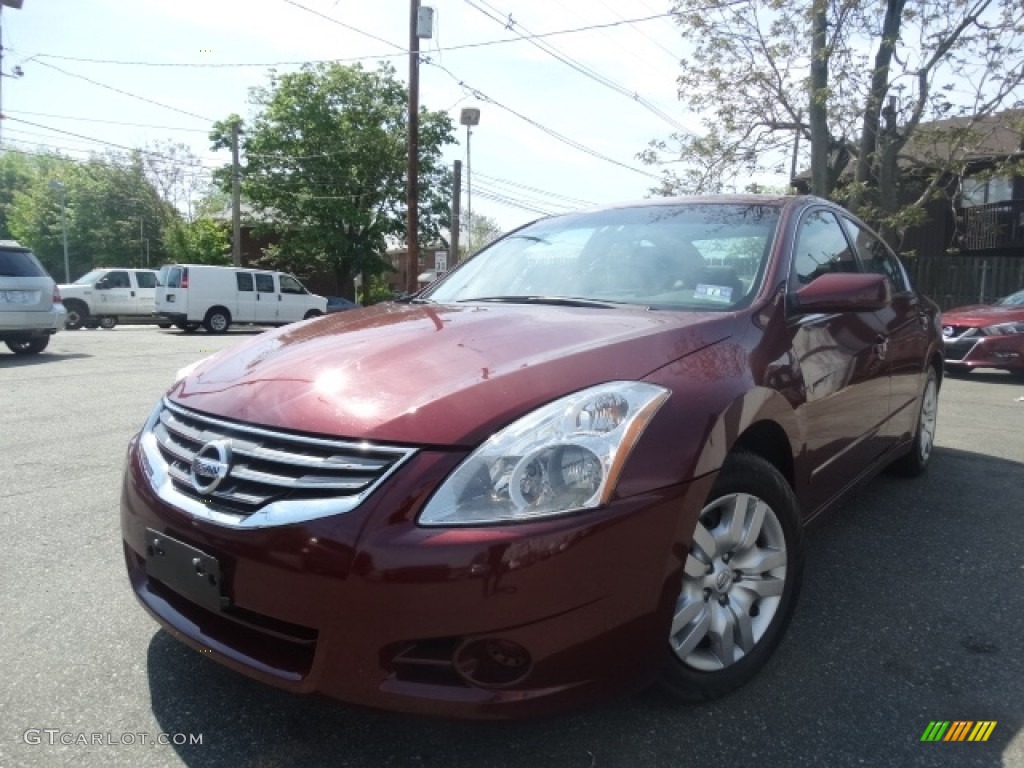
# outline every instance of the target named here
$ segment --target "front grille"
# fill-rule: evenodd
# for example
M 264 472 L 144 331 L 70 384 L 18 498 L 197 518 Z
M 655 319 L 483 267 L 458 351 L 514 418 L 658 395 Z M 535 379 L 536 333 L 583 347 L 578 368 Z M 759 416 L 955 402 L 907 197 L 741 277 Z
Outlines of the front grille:
M 948 361 L 959 361 L 964 359 L 981 339 L 974 337 L 967 338 L 954 341 L 947 341 L 945 344 L 945 359 Z
M 330 440 L 275 431 L 211 417 L 164 400 L 159 416 L 153 424 L 152 433 L 175 490 L 214 510 L 230 514 L 247 516 L 274 502 L 310 499 L 336 499 L 361 497 L 370 491 L 399 464 L 413 453 L 413 449 Z M 203 446 L 215 440 L 229 441 L 231 453 L 228 473 L 212 491 L 200 494 L 192 484 L 192 463 Z

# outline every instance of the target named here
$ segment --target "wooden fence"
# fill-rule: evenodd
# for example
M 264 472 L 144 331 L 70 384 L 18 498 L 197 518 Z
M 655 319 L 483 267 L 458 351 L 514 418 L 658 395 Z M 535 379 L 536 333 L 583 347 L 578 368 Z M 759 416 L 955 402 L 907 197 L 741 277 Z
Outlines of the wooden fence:
M 943 310 L 962 305 L 988 303 L 1024 288 L 1024 256 L 937 255 L 916 258 L 905 263 L 913 283 L 918 290 L 938 303 Z

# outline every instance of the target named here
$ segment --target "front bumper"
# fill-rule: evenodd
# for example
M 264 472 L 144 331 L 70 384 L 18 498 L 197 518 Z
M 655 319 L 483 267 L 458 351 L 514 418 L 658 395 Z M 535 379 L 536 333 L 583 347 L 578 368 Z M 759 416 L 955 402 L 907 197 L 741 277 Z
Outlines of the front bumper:
M 121 516 L 126 562 L 133 590 L 146 609 L 172 634 L 224 664 L 257 679 L 296 692 L 318 692 L 355 704 L 384 709 L 459 717 L 502 718 L 537 715 L 587 703 L 599 695 L 636 689 L 650 681 L 665 657 L 670 623 L 695 522 L 714 476 L 611 503 L 607 508 L 545 522 L 471 529 L 420 528 L 414 518 L 431 491 L 463 456 L 422 451 L 358 508 L 342 515 L 272 528 L 233 529 L 200 520 L 167 505 L 153 494 L 132 442 L 123 486 Z M 218 560 L 227 605 L 219 610 L 188 600 L 146 573 L 147 529 L 168 535 Z
M 958 338 L 945 340 L 945 361 L 947 366 L 964 369 L 985 368 L 993 368 L 1007 370 L 1024 370 L 1024 333 L 986 336 L 962 336 Z

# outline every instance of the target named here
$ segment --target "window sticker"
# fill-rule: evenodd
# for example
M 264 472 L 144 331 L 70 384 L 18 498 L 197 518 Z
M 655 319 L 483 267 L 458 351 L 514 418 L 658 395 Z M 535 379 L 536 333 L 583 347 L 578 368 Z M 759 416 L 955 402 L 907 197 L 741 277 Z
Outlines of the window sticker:
M 731 303 L 733 290 L 732 287 L 706 284 L 697 284 L 695 291 L 695 297 L 715 301 L 726 303 Z

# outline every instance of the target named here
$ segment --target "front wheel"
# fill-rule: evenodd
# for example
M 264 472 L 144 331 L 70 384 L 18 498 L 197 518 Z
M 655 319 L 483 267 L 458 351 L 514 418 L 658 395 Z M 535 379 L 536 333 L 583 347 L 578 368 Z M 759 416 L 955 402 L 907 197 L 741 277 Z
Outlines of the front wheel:
M 937 421 L 938 389 L 938 378 L 935 368 L 929 367 L 921 398 L 918 420 L 910 452 L 893 463 L 892 468 L 895 472 L 907 477 L 913 477 L 922 474 L 927 468 L 933 450 Z
M 728 694 L 746 683 L 764 666 L 781 640 L 795 609 L 802 577 L 803 549 L 797 501 L 789 484 L 777 469 L 764 458 L 739 451 L 728 457 L 700 515 L 685 565 L 681 589 L 676 601 L 660 683 L 675 698 L 689 702 L 708 700 Z
M 231 324 L 231 318 L 229 313 L 226 309 L 220 308 L 214 308 L 209 310 L 203 323 L 207 331 L 211 333 L 225 333 L 229 328 Z
M 18 341 L 7 341 L 6 344 L 13 353 L 20 355 L 38 354 L 45 350 L 48 345 L 51 337 L 47 335 L 26 340 Z
M 306 312 L 303 319 L 307 320 L 321 316 L 323 313 L 317 310 L 313 309 Z

